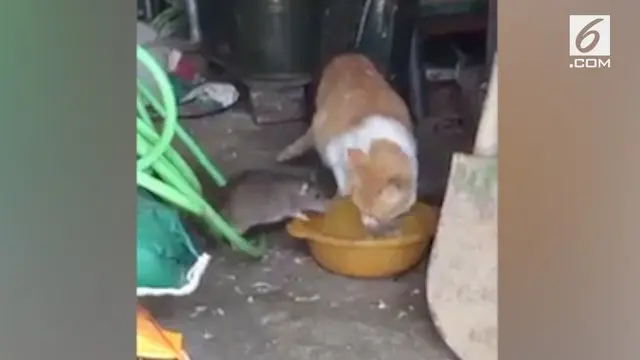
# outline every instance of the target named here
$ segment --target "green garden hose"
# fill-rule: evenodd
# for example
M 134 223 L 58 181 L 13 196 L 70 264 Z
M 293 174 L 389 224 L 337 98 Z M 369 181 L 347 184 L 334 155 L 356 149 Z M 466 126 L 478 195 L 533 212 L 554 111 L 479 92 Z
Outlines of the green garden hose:
M 137 185 L 144 188 L 169 203 L 201 219 L 208 230 L 230 243 L 233 248 L 255 257 L 261 256 L 265 251 L 264 242 L 257 243 L 246 239 L 233 227 L 215 211 L 203 196 L 202 187 L 194 172 L 182 157 L 171 145 L 173 139 L 177 136 L 218 186 L 226 186 L 226 178 L 212 163 L 195 142 L 178 123 L 178 110 L 177 101 L 166 73 L 151 55 L 143 48 L 138 45 L 136 54 L 138 62 L 147 68 L 156 82 L 161 94 L 161 102 L 152 95 L 145 84 L 137 81 L 137 121 L 136 125 L 137 131 L 136 140 L 138 160 L 136 165 L 137 171 Z M 163 129 L 159 135 L 152 121 L 146 106 L 150 106 L 164 121 Z

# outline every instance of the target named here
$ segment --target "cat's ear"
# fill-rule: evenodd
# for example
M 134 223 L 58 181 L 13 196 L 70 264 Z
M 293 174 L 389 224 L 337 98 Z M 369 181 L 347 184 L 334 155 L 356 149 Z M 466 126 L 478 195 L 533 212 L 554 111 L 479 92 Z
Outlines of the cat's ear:
M 353 149 L 353 148 L 347 150 L 347 158 L 349 163 L 352 167 L 357 168 L 364 166 L 367 162 L 368 160 L 368 156 L 365 152 L 360 149 Z

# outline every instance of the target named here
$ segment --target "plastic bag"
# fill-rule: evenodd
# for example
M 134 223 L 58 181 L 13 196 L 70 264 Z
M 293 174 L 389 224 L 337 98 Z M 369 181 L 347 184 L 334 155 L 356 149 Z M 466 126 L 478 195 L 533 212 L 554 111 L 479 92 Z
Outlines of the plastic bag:
M 183 349 L 183 339 L 182 334 L 164 329 L 156 322 L 148 311 L 139 305 L 137 305 L 136 312 L 136 323 L 137 327 L 136 332 L 136 357 L 144 359 L 165 360 L 189 360 L 189 357 Z
M 182 296 L 190 294 L 197 289 L 210 260 L 209 254 L 198 249 L 185 229 L 177 211 L 173 208 L 157 200 L 149 193 L 139 188 L 137 203 L 137 233 L 136 237 L 137 245 L 137 275 L 137 296 Z

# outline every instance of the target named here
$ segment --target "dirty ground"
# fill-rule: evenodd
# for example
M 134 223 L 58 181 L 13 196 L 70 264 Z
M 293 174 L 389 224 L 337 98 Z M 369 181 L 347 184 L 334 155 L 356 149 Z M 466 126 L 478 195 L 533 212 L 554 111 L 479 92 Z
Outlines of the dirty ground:
M 291 239 L 281 227 L 267 234 L 270 251 L 268 256 L 259 262 L 221 248 L 212 251 L 213 260 L 199 289 L 190 296 L 182 298 L 153 298 L 142 301 L 165 327 L 181 331 L 185 336 L 186 348 L 194 360 L 234 360 L 238 359 L 275 360 L 349 360 L 353 359 L 386 360 L 408 359 L 445 360 L 454 359 L 436 335 L 430 322 L 424 294 L 425 264 L 397 280 L 357 280 L 345 278 L 325 272 L 308 257 L 304 243 Z M 233 110 L 210 118 L 182 122 L 227 175 L 244 168 L 269 166 L 274 163 L 275 153 L 297 137 L 308 126 L 303 122 L 256 126 L 244 111 Z M 459 144 L 465 140 L 442 138 L 447 136 L 460 137 L 457 133 L 435 136 L 424 126 L 418 128 L 421 149 L 422 175 L 421 192 L 428 198 L 437 200 L 444 188 L 452 144 Z

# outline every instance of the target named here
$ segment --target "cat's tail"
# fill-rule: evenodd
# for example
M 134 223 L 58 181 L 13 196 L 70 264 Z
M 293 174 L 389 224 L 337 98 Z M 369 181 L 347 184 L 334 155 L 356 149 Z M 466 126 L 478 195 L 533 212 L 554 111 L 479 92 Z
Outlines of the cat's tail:
M 304 134 L 292 143 L 285 148 L 277 155 L 276 160 L 279 162 L 285 162 L 303 155 L 305 153 L 310 150 L 314 147 L 314 141 L 313 137 L 312 128 L 309 128 Z

